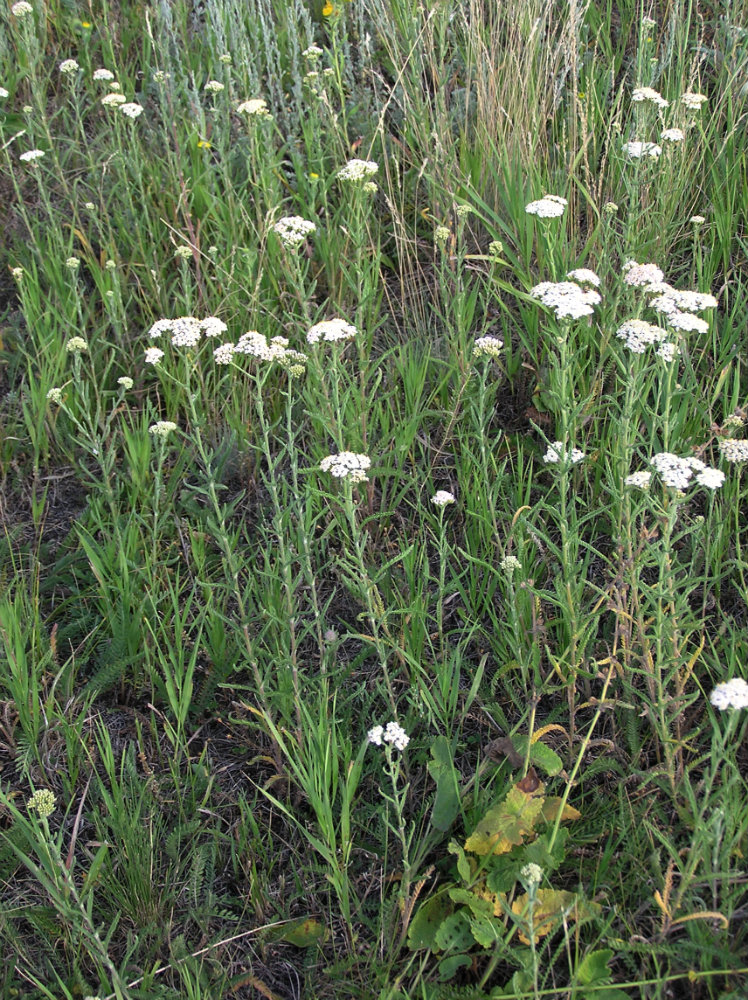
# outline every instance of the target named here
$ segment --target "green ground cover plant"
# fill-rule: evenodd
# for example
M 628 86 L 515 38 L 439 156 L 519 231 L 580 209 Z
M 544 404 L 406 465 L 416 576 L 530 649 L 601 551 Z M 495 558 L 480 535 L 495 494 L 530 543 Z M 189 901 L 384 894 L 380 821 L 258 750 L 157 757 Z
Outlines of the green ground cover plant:
M 748 385 L 746 381 L 748 10 L 743 0 L 160 0 L 19 0 L 0 11 L 0 192 L 5 210 L 0 260 L 0 962 L 0 996 L 53 1000 L 238 997 L 288 1000 L 744 1000 L 748 995 L 748 561 L 745 554 Z

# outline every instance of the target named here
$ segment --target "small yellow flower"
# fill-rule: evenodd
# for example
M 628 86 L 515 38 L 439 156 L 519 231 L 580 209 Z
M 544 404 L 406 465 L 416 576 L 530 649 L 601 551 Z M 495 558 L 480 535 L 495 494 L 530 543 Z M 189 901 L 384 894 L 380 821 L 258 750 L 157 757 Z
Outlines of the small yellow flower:
M 90 29 L 92 26 L 91 22 L 83 21 L 81 23 L 81 27 L 85 29 Z
M 310 172 L 308 176 L 310 181 L 315 181 L 319 180 L 319 174 L 314 172 Z
M 211 143 L 206 140 L 199 140 L 197 144 L 197 148 L 204 148 L 208 149 L 212 148 Z
M 333 14 L 334 10 L 332 3 L 327 0 L 323 7 L 321 12 L 323 17 L 328 17 Z

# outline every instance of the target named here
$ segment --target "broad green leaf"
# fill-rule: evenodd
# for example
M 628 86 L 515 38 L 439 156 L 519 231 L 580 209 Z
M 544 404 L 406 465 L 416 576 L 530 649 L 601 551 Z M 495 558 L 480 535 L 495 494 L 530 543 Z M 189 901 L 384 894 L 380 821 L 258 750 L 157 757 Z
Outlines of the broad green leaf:
M 595 904 L 579 898 L 573 893 L 561 890 L 545 889 L 537 889 L 533 913 L 533 937 L 535 942 L 555 930 L 562 916 L 569 922 L 589 918 L 600 909 L 599 904 Z M 515 899 L 512 905 L 512 912 L 526 923 L 528 918 L 530 901 L 526 893 Z M 530 944 L 529 938 L 521 931 L 518 936 L 523 943 Z
M 281 939 L 300 948 L 309 947 L 325 937 L 325 928 L 323 924 L 311 918 L 307 918 L 296 922 L 289 927 L 285 929 Z
M 429 773 L 436 783 L 437 789 L 431 816 L 431 821 L 435 828 L 442 831 L 448 830 L 459 812 L 460 803 L 458 791 L 457 775 L 454 768 L 451 748 L 448 740 L 443 736 L 438 736 L 431 746 L 431 754 L 434 759 L 427 764 Z
M 524 852 L 525 861 L 538 864 L 544 871 L 548 872 L 557 870 L 563 862 L 566 852 L 566 845 L 569 835 L 569 829 L 560 827 L 549 853 L 549 844 L 551 833 L 547 832 L 538 836 L 536 840 L 526 845 Z
M 472 934 L 476 942 L 483 948 L 492 948 L 500 938 L 500 930 L 503 930 L 500 924 L 486 916 L 477 916 L 469 921 Z
M 452 913 L 453 907 L 451 902 L 443 892 L 424 901 L 420 906 L 415 916 L 410 923 L 408 931 L 408 946 L 413 950 L 427 948 L 433 951 L 437 949 L 436 938 L 437 931 L 447 916 Z
M 463 954 L 448 956 L 443 958 L 439 964 L 439 976 L 440 980 L 445 981 L 452 979 L 456 972 L 461 968 L 469 966 L 473 963 L 470 956 Z
M 575 970 L 576 980 L 581 985 L 588 985 L 609 980 L 611 974 L 608 966 L 613 956 L 613 951 L 608 948 L 589 952 Z
M 470 928 L 468 918 L 464 912 L 459 911 L 446 917 L 441 924 L 436 933 L 436 943 L 439 949 L 446 951 L 463 951 L 471 946 L 474 942 Z

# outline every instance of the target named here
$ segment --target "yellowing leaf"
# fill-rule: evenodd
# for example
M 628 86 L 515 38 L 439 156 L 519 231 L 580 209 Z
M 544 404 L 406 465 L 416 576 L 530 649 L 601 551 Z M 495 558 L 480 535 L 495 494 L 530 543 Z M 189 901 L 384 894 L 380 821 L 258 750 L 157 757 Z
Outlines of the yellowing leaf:
M 544 801 L 542 784 L 538 782 L 535 788 L 530 792 L 524 791 L 517 785 L 511 788 L 503 802 L 489 810 L 466 841 L 464 848 L 481 856 L 508 853 L 513 847 L 524 843 L 527 838 L 534 834 L 537 821 L 541 817 Z
M 573 893 L 567 891 L 548 889 L 538 889 L 532 914 L 534 942 L 554 931 L 563 916 L 569 922 L 588 919 L 600 910 L 599 904 L 580 899 Z M 528 894 L 523 894 L 512 902 L 512 912 L 527 926 L 530 913 L 530 900 Z M 519 937 L 524 944 L 529 944 L 531 940 L 520 930 Z
M 563 801 L 561 797 L 552 797 L 545 800 L 542 809 L 542 815 L 544 820 L 548 823 L 553 823 L 555 822 Z M 581 813 L 567 803 L 563 805 L 563 810 L 561 816 L 561 822 L 566 821 L 577 820 L 581 818 Z

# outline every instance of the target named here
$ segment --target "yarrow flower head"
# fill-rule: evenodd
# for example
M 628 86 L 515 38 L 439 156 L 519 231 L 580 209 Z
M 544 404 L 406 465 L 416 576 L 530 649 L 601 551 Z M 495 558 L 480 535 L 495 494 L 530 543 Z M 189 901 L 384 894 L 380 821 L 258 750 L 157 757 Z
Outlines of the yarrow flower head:
M 204 337 L 208 339 L 222 335 L 228 328 L 226 323 L 218 317 L 211 316 L 204 319 L 200 322 Z
M 378 172 L 378 162 L 359 159 L 351 159 L 343 167 L 338 170 L 337 177 L 341 180 L 356 183 L 361 183 L 367 181 Z
M 57 405 L 61 404 L 63 400 L 62 389 L 58 387 L 53 387 L 48 391 L 46 395 L 46 399 L 50 402 Z
M 312 61 L 314 61 L 323 55 L 323 49 L 313 44 L 306 48 L 302 53 L 303 57 Z
M 126 105 L 126 98 L 122 93 L 112 92 L 104 96 L 101 100 L 101 105 L 108 107 L 120 107 Z
M 115 79 L 115 75 L 111 70 L 104 68 L 99 68 L 94 71 L 93 76 L 93 81 L 111 81 Z
M 136 102 L 129 102 L 120 104 L 119 110 L 126 116 L 132 119 L 138 118 L 144 110 L 142 106 Z
M 434 231 L 434 239 L 436 244 L 443 247 L 445 246 L 450 236 L 450 229 L 444 225 L 438 225 Z
M 80 258 L 73 256 L 66 258 L 65 265 L 67 269 L 74 271 L 78 269 L 80 265 Z
M 503 346 L 503 341 L 498 338 L 491 336 L 484 336 L 476 339 L 473 346 L 473 358 L 490 357 L 500 357 Z
M 76 72 L 81 68 L 75 59 L 67 59 L 59 64 L 59 72 L 64 75 L 69 75 Z
M 224 343 L 215 349 L 213 355 L 215 363 L 221 365 L 227 365 L 231 363 L 235 351 L 235 347 L 233 343 Z
M 13 15 L 20 19 L 25 17 L 33 13 L 33 6 L 25 0 L 19 0 L 11 6 L 11 11 Z
M 309 236 L 316 232 L 316 225 L 312 222 L 297 216 L 282 217 L 271 227 L 285 248 L 291 250 L 297 250 Z
M 527 214 L 535 215 L 540 218 L 558 218 L 563 215 L 569 202 L 564 197 L 553 195 L 545 195 L 540 199 L 527 204 L 525 210 Z
M 665 485 L 680 491 L 685 491 L 696 472 L 696 482 L 711 490 L 715 490 L 722 486 L 725 478 L 723 473 L 706 465 L 703 461 L 695 457 L 681 458 L 672 453 L 665 452 L 654 455 L 649 462 L 656 470 Z
M 661 134 L 661 140 L 669 142 L 683 142 L 685 137 L 683 131 L 678 128 L 667 128 Z
M 215 80 L 209 80 L 205 85 L 204 90 L 209 93 L 219 93 L 225 89 L 224 84 L 219 81 Z
M 175 422 L 162 420 L 155 423 L 149 427 L 149 433 L 157 437 L 166 438 L 171 433 L 177 429 L 177 425 Z
M 79 354 L 88 351 L 88 345 L 85 339 L 79 336 L 74 336 L 68 340 L 65 346 L 68 353 Z
M 288 346 L 288 339 L 280 336 L 273 337 L 269 342 L 266 336 L 256 331 L 248 331 L 239 338 L 234 350 L 234 354 L 242 354 L 262 360 L 270 362 L 279 360 L 286 351 Z
M 633 260 L 629 260 L 624 263 L 622 269 L 624 273 L 623 280 L 626 285 L 637 287 L 641 287 L 649 285 L 656 282 L 661 282 L 665 276 L 663 272 L 657 265 L 650 263 L 640 264 Z
M 134 383 L 133 379 L 128 376 L 120 376 L 117 381 L 118 385 L 120 385 L 124 391 L 128 391 L 133 388 Z
M 320 463 L 320 469 L 324 472 L 329 472 L 333 477 L 346 480 L 355 483 L 368 482 L 368 477 L 365 472 L 371 467 L 371 459 L 364 454 L 345 451 L 337 454 L 326 456 Z
M 37 161 L 45 156 L 45 151 L 38 149 L 32 149 L 20 154 L 19 159 L 20 161 L 30 163 Z
M 600 294 L 593 289 L 583 289 L 577 284 L 573 282 L 543 282 L 531 289 L 530 295 L 554 311 L 557 318 L 562 319 L 568 318 L 576 319 L 593 313 L 593 306 L 602 302 Z
M 578 448 L 572 448 L 566 451 L 562 441 L 554 441 L 548 448 L 543 457 L 543 461 L 547 464 L 565 463 L 576 464 L 580 462 L 585 458 L 585 454 Z
M 313 344 L 323 341 L 328 342 L 335 342 L 354 338 L 358 332 L 356 327 L 339 318 L 321 322 L 311 327 L 306 336 L 307 342 Z
M 144 364 L 156 365 L 164 358 L 164 351 L 156 347 L 146 349 L 144 356 Z
M 402 728 L 394 721 L 388 723 L 386 727 L 379 725 L 373 727 L 367 734 L 368 741 L 374 745 L 381 746 L 386 743 L 391 744 L 400 751 L 404 750 L 410 741 L 410 739 Z
M 0 99 L 5 99 L 9 97 L 9 91 L 4 87 L 0 87 Z
M 431 503 L 440 508 L 444 508 L 444 507 L 455 503 L 455 497 L 451 492 L 443 490 L 438 490 L 436 494 L 431 499 Z
M 643 490 L 648 489 L 651 481 L 652 473 L 648 471 L 637 471 L 626 477 L 624 481 L 624 485 L 638 488 Z
M 500 562 L 500 568 L 510 576 L 516 571 L 522 568 L 521 562 L 513 555 L 506 555 Z
M 735 463 L 748 461 L 748 440 L 744 439 L 730 438 L 724 438 L 719 441 L 719 449 L 724 459 L 731 463 Z
M 643 157 L 658 158 L 662 153 L 662 148 L 657 144 L 652 142 L 634 141 L 629 141 L 623 143 L 623 150 L 626 155 L 633 159 L 639 159 Z
M 599 277 L 593 270 L 586 268 L 577 268 L 567 273 L 567 278 L 580 284 L 585 285 L 591 285 L 595 287 L 599 287 L 601 282 Z
M 543 876 L 543 872 L 541 867 L 535 863 L 532 862 L 525 865 L 519 872 L 520 878 L 526 887 L 531 886 L 536 887 L 541 883 Z
M 55 808 L 56 804 L 56 796 L 48 789 L 42 789 L 37 791 L 31 796 L 27 802 L 27 809 L 33 812 L 37 812 L 40 818 L 46 819 L 51 815 Z
M 743 678 L 734 678 L 729 681 L 718 684 L 710 694 L 710 703 L 721 712 L 729 709 L 735 709 L 748 708 L 748 684 Z
M 649 102 L 653 103 L 658 107 L 662 109 L 669 107 L 669 102 L 657 91 L 650 87 L 638 87 L 633 90 L 632 95 L 632 101 L 636 103 Z
M 708 98 L 704 95 L 700 93 L 690 92 L 684 92 L 681 96 L 681 102 L 687 110 L 697 111 L 701 109 L 702 105 L 707 102 Z
M 237 113 L 246 115 L 251 118 L 264 119 L 269 119 L 273 116 L 269 112 L 266 100 L 261 98 L 250 99 L 239 104 L 237 108 Z
M 616 336 L 625 342 L 627 347 L 634 353 L 644 354 L 648 346 L 665 341 L 669 333 L 664 329 L 639 319 L 633 319 L 625 322 L 617 331 Z

